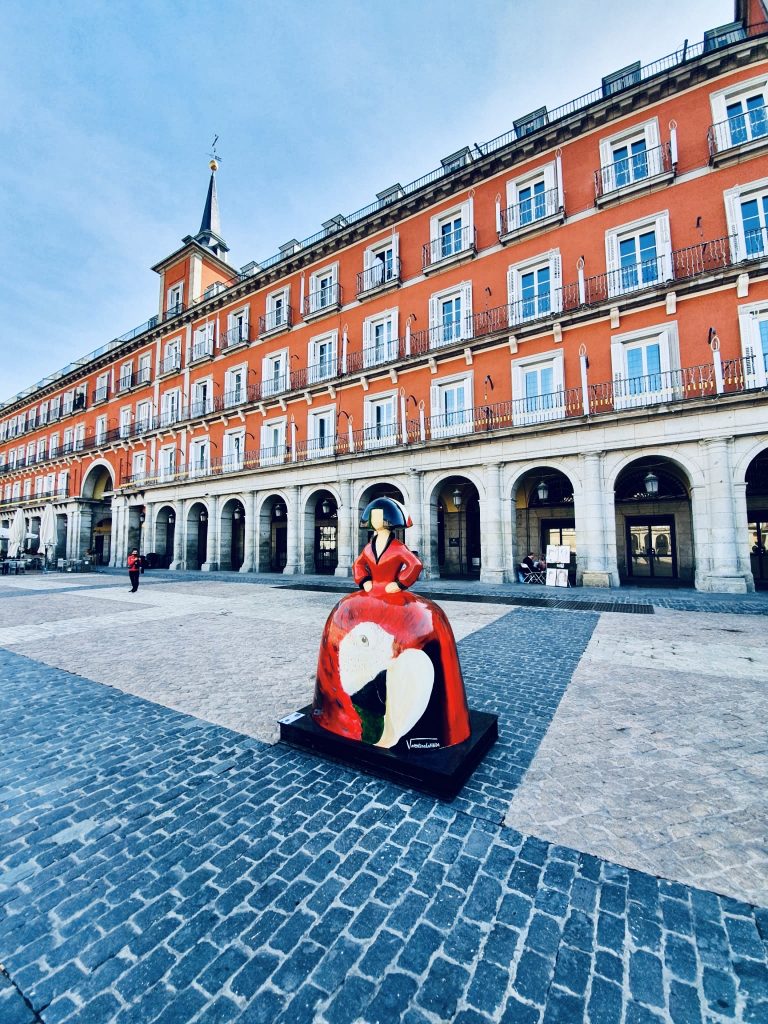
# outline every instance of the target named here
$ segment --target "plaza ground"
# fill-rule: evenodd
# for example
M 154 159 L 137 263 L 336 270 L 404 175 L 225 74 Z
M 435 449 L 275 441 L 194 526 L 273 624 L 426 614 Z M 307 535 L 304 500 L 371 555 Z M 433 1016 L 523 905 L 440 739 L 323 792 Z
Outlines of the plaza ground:
M 440 802 L 277 745 L 277 720 L 311 699 L 319 634 L 345 581 L 151 573 L 132 596 L 124 573 L 8 577 L 0 581 L 0 1022 L 18 1022 L 351 1022 L 579 1022 L 630 1024 L 768 1020 L 768 664 L 765 635 L 768 595 L 723 596 L 683 591 L 567 591 L 436 582 L 422 585 L 443 602 L 456 632 L 471 705 L 499 714 L 500 740 L 454 802 Z

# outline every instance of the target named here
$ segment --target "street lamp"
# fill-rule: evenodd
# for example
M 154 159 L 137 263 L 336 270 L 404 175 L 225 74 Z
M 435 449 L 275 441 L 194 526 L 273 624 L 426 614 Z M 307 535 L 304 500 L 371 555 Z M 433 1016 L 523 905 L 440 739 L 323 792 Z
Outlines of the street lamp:
M 200 516 L 200 520 L 201 524 L 206 522 L 208 517 L 206 511 L 201 511 Z
M 452 493 L 452 499 L 455 506 L 457 510 L 461 508 L 462 502 L 463 500 L 461 492 L 457 485 L 454 489 Z
M 644 484 L 646 493 L 651 496 L 655 496 L 658 494 L 659 486 L 659 481 L 657 476 L 650 470 L 644 478 Z
M 331 508 L 330 504 L 327 498 L 322 501 L 321 508 L 323 516 L 328 516 L 330 512 Z
M 537 494 L 539 499 L 542 503 L 547 501 L 549 494 L 549 490 L 548 486 L 544 480 L 541 480 L 537 487 Z
M 242 514 L 240 509 L 239 508 L 235 508 L 233 512 L 233 519 L 236 520 L 236 521 L 240 519 Z
M 169 525 L 173 525 L 175 522 L 175 516 L 172 512 L 168 515 L 168 519 L 167 521 Z
M 274 514 L 275 518 L 282 518 L 284 514 L 284 506 L 278 502 L 274 508 Z

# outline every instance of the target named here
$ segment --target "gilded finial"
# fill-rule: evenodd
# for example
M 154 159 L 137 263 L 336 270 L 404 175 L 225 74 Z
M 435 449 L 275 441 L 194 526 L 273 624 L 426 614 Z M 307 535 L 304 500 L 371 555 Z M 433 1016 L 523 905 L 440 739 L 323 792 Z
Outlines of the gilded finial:
M 209 165 L 211 171 L 215 172 L 219 169 L 220 157 L 216 150 L 216 144 L 219 138 L 218 133 L 214 138 L 212 145 L 212 150 L 210 154 L 211 159 Z

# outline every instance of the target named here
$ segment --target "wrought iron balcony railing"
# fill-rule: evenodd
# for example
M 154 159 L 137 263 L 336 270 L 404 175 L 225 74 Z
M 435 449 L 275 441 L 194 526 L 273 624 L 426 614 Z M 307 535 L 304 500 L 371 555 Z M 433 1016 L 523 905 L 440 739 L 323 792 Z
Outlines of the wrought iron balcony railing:
M 227 331 L 222 337 L 220 347 L 224 351 L 243 344 L 247 344 L 250 340 L 250 325 L 247 323 L 238 323 Z
M 337 310 L 342 305 L 342 289 L 338 283 L 333 283 L 322 288 L 312 291 L 304 298 L 304 317 L 321 315 L 326 312 Z
M 425 271 L 449 261 L 467 255 L 476 253 L 476 231 L 473 227 L 466 225 L 452 230 L 424 244 L 422 252 L 423 260 L 423 267 Z
M 168 320 L 183 313 L 187 307 L 183 302 L 178 302 L 167 309 L 164 314 L 164 320 Z
M 536 226 L 538 222 L 548 221 L 562 213 L 562 205 L 557 187 L 538 193 L 513 205 L 501 210 L 500 238 L 506 238 L 523 232 Z
M 710 159 L 715 159 L 724 152 L 744 146 L 750 143 L 764 142 L 768 143 L 768 106 L 759 105 L 737 114 L 723 121 L 712 124 L 708 130 L 708 140 Z
M 372 265 L 357 274 L 356 292 L 358 297 L 389 286 L 394 286 L 400 283 L 400 257 L 394 257 L 383 261 L 378 260 Z
M 663 143 L 658 146 L 624 157 L 599 169 L 594 172 L 595 188 L 595 196 L 598 201 L 607 195 L 621 191 L 639 183 L 652 182 L 673 172 L 670 143 Z
M 267 311 L 266 314 L 259 317 L 259 333 L 261 336 L 288 329 L 293 325 L 293 311 L 290 305 L 286 304 L 275 309 Z

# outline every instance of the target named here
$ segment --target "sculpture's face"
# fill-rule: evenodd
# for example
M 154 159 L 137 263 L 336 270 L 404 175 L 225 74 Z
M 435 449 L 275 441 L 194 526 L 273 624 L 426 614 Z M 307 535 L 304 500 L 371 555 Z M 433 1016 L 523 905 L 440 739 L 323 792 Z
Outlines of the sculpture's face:
M 385 527 L 384 513 L 382 509 L 372 509 L 370 520 L 371 524 L 371 528 L 376 531 L 380 530 Z

